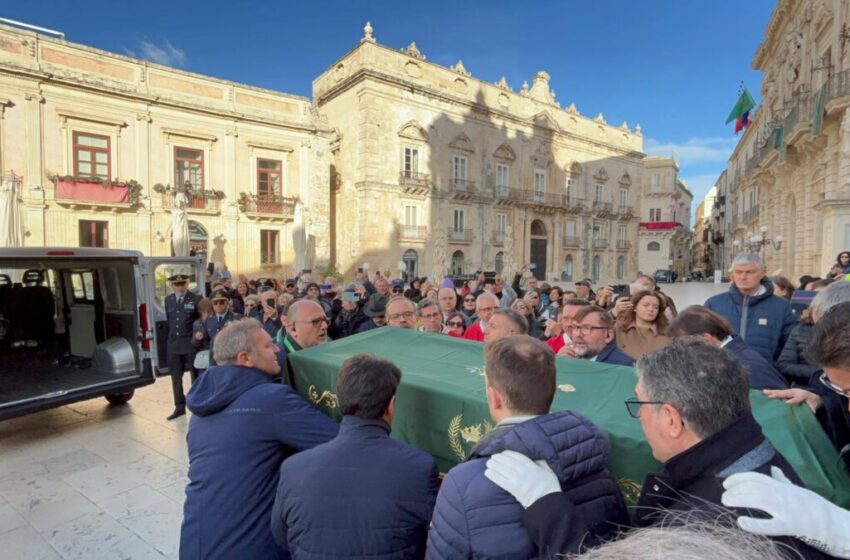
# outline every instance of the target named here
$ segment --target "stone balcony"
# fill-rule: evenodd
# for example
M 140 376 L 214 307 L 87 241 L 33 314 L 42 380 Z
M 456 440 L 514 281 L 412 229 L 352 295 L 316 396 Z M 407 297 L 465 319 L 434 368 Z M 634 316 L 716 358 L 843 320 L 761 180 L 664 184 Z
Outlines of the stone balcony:
M 626 221 L 634 217 L 635 213 L 633 207 L 629 206 L 619 206 L 617 210 L 618 219 Z
M 565 235 L 562 242 L 564 248 L 575 248 L 580 247 L 581 243 L 581 237 L 572 235 Z
M 473 237 L 471 229 L 458 230 L 450 229 L 448 239 L 449 243 L 456 243 L 468 244 L 472 243 Z
M 592 245 L 593 249 L 603 249 L 607 248 L 609 244 L 609 240 L 607 239 L 593 239 L 592 241 Z
M 198 195 L 187 195 L 188 202 L 186 209 L 188 213 L 209 214 L 217 214 L 219 211 L 219 199 L 211 193 L 205 193 Z M 162 207 L 166 210 L 170 210 L 174 208 L 175 193 L 169 191 L 162 194 Z
M 419 226 L 403 225 L 401 224 L 397 226 L 398 236 L 399 240 L 416 241 L 426 241 L 428 238 L 428 230 L 427 226 Z
M 138 199 L 130 186 L 122 183 L 115 183 L 80 180 L 68 177 L 56 179 L 54 197 L 57 204 L 74 209 L 104 210 L 114 212 L 132 210 L 138 205 Z
M 568 213 L 573 214 L 580 214 L 584 210 L 585 206 L 585 202 L 583 198 L 573 196 L 565 195 L 564 200 L 566 207 Z
M 609 216 L 612 212 L 613 206 L 611 203 L 599 201 L 594 201 L 591 212 L 597 217 L 601 218 Z
M 296 199 L 293 197 L 284 197 L 272 195 L 242 195 L 238 202 L 241 210 L 247 217 L 261 221 L 292 221 L 294 217 Z
M 432 184 L 430 175 L 413 171 L 403 170 L 399 176 L 399 184 L 403 191 L 408 194 L 421 195 L 429 193 L 432 189 Z
M 744 211 L 743 216 L 743 222 L 746 224 L 756 220 L 758 218 L 760 209 L 758 203 L 748 210 Z
M 476 186 L 475 181 L 458 178 L 452 178 L 450 181 L 452 193 L 458 198 L 467 199 L 476 193 Z
M 506 231 L 494 230 L 491 237 L 491 245 L 502 246 L 505 244 L 506 236 Z
M 631 247 L 631 242 L 627 240 L 618 240 L 616 246 L 617 250 L 620 251 L 625 251 L 630 249 Z

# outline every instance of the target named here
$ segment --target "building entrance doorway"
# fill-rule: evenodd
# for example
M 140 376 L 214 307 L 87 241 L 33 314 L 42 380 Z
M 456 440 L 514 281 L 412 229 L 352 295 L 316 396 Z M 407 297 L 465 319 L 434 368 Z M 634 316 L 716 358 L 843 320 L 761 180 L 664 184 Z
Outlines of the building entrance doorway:
M 542 221 L 538 220 L 534 220 L 531 225 L 530 254 L 530 263 L 534 265 L 531 273 L 539 280 L 545 280 L 547 264 L 548 237 L 546 228 Z

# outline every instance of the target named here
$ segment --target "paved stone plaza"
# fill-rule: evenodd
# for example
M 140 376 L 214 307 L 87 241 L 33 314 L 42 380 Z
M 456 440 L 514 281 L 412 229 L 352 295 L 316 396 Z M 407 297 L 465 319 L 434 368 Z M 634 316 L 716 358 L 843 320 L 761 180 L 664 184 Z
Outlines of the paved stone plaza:
M 186 444 L 187 416 L 172 422 L 164 420 L 173 408 L 170 385 L 166 378 L 140 391 L 127 406 L 110 407 L 104 399 L 96 399 L 0 423 L 0 557 L 14 559 L 146 559 L 177 558 L 180 526 L 188 462 Z M 705 283 L 662 285 L 663 290 L 674 298 L 679 309 L 698 303 L 727 286 Z

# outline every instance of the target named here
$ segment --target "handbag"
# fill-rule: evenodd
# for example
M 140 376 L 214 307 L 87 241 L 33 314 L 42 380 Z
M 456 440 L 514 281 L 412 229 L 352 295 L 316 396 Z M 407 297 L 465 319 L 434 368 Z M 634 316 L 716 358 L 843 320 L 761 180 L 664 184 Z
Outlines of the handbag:
M 200 350 L 195 356 L 193 364 L 193 368 L 200 370 L 206 370 L 210 365 L 210 350 Z

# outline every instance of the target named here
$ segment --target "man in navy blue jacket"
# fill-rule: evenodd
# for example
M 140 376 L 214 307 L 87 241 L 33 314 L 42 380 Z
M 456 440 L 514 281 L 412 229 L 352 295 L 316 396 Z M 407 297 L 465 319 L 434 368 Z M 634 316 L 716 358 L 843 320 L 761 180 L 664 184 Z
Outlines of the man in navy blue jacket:
M 286 457 L 330 440 L 339 431 L 336 423 L 312 407 L 288 386 L 272 382 L 278 374 L 277 347 L 258 321 L 250 318 L 229 323 L 217 336 L 214 350 L 216 362 L 223 365 L 211 367 L 193 386 L 187 397 L 188 408 L 193 414 L 187 436 L 189 456 L 189 475 L 180 540 L 180 559 L 185 560 L 205 560 L 243 558 L 285 560 L 289 555 L 275 544 L 270 527 L 271 512 L 281 464 Z
M 782 350 L 791 331 L 797 322 L 786 299 L 774 295 L 772 282 L 767 278 L 763 264 L 757 255 L 745 253 L 736 257 L 733 262 L 732 278 L 733 282 L 728 291 L 711 297 L 705 302 L 705 306 L 728 320 L 737 334 L 769 363 L 774 364 Z
M 610 314 L 601 307 L 591 305 L 583 307 L 576 313 L 573 324 L 568 327 L 573 349 L 577 358 L 609 364 L 630 366 L 634 366 L 634 359 L 619 349 L 616 343 L 613 319 Z
M 490 342 L 485 348 L 485 373 L 486 395 L 491 418 L 496 422 L 495 428 L 484 436 L 467 461 L 453 468 L 446 476 L 440 489 L 428 541 L 427 558 L 437 560 L 501 558 L 551 558 L 548 549 L 537 547 L 522 524 L 523 505 L 491 481 L 484 468 L 488 458 L 500 452 L 525 454 L 541 466 L 558 491 L 562 490 L 571 502 L 575 515 L 572 522 L 563 526 L 570 542 L 567 552 L 579 552 L 583 545 L 592 546 L 616 533 L 619 525 L 628 521 L 625 505 L 616 482 L 607 470 L 610 448 L 607 434 L 582 415 L 569 411 L 548 414 L 556 389 L 556 375 L 554 354 L 545 343 L 525 335 L 517 335 Z
M 390 362 L 361 353 L 346 360 L 342 366 L 337 385 L 338 406 L 343 416 L 339 434 L 334 440 L 289 458 L 282 465 L 279 485 L 271 520 L 275 540 L 290 551 L 293 559 L 350 558 L 414 559 L 423 557 L 427 532 L 438 488 L 437 468 L 433 457 L 417 448 L 389 437 L 401 371 Z

